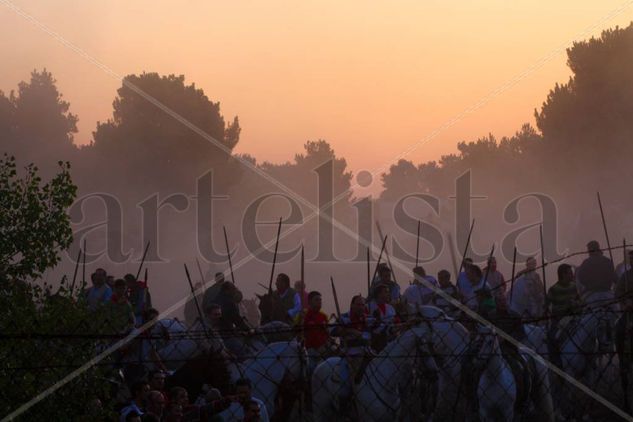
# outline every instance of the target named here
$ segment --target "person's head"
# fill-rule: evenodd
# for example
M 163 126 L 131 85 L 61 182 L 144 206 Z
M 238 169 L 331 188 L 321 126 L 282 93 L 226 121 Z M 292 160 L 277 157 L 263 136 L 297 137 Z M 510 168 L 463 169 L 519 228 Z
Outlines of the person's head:
M 165 414 L 163 420 L 165 422 L 178 422 L 182 421 L 184 416 L 183 409 L 183 405 L 176 402 L 170 401 L 165 410 Z
M 136 277 L 132 274 L 128 273 L 123 278 L 125 281 L 128 287 L 131 289 L 135 287 L 137 283 Z
M 425 269 L 421 266 L 418 266 L 413 269 L 414 280 L 419 281 L 420 278 L 422 278 L 426 277 L 426 273 Z
M 290 287 L 290 279 L 288 275 L 284 273 L 280 273 L 277 277 L 276 279 L 276 283 L 275 284 L 278 291 L 278 292 L 283 293 Z
M 533 271 L 536 269 L 537 263 L 536 259 L 533 257 L 529 257 L 526 261 L 526 269 L 529 271 Z
M 114 276 L 110 275 L 107 275 L 106 278 L 106 284 L 112 288 L 113 288 L 115 279 Z
M 379 303 L 389 303 L 390 299 L 390 290 L 388 286 L 384 284 L 380 284 L 376 289 L 376 301 Z
M 225 281 L 224 278 L 224 274 L 221 272 L 216 272 L 214 277 L 215 283 L 222 283 Z
M 159 370 L 158 371 L 154 371 L 150 373 L 149 380 L 150 388 L 153 390 L 161 391 L 164 389 L 165 385 L 165 380 L 166 376 L 164 372 Z
M 308 294 L 308 303 L 311 310 L 317 312 L 321 310 L 322 304 L 322 297 L 319 291 L 313 291 Z
M 117 296 L 120 299 L 126 296 L 127 289 L 127 285 L 124 279 L 116 279 L 114 283 L 114 292 Z
M 482 278 L 483 274 L 481 268 L 477 265 L 473 264 L 469 265 L 466 273 L 470 283 L 474 285 L 480 282 Z
M 438 272 L 438 281 L 440 285 L 440 286 L 445 287 L 449 285 L 450 285 L 450 278 L 451 276 L 449 271 L 443 269 Z
M 211 303 L 206 307 L 205 312 L 207 318 L 208 318 L 212 325 L 219 323 L 219 322 L 222 317 L 222 309 L 220 305 L 216 303 Z
M 205 396 L 205 400 L 207 404 L 210 404 L 221 399 L 222 399 L 222 395 L 220 391 L 216 388 L 210 388 L 208 392 L 207 392 Z
M 381 282 L 387 282 L 391 281 L 391 271 L 387 264 L 383 263 L 379 265 L 378 272 Z
M 496 271 L 497 269 L 497 262 L 495 257 L 490 257 L 488 260 L 488 266 L 490 269 L 490 271 Z
M 187 391 L 184 387 L 176 386 L 170 390 L 170 398 L 171 402 L 174 402 L 184 406 L 188 405 L 189 401 L 189 396 Z
M 99 287 L 105 284 L 107 275 L 106 271 L 102 268 L 97 268 L 93 274 L 91 275 L 91 279 L 94 285 L 98 287 Z
M 469 266 L 473 265 L 473 261 L 472 258 L 464 258 L 463 261 L 463 271 L 466 272 Z
M 572 269 L 571 265 L 563 263 L 563 264 L 559 265 L 557 269 L 558 279 L 561 283 L 567 284 L 573 281 L 574 277 L 573 269 Z
M 129 412 L 128 413 L 125 418 L 125 422 L 140 422 L 142 421 L 141 416 L 137 411 L 133 410 Z
M 149 384 L 145 381 L 137 381 L 132 384 L 130 388 L 130 392 L 133 399 L 136 403 L 143 403 L 148 394 L 150 390 Z
M 251 399 L 252 389 L 252 385 L 249 379 L 241 378 L 236 381 L 235 388 L 235 393 L 239 398 L 240 402 L 244 403 Z
M 244 419 L 242 420 L 249 422 L 259 422 L 261 419 L 261 410 L 258 402 L 250 399 L 247 403 L 243 404 Z
M 598 255 L 602 254 L 602 252 L 598 241 L 592 240 L 587 243 L 587 251 L 589 255 Z
M 366 306 L 365 299 L 361 296 L 363 295 L 355 295 L 352 299 L 350 305 L 350 313 L 354 315 L 361 315 L 365 313 L 365 310 Z
M 304 292 L 306 287 L 305 284 L 302 280 L 297 280 L 299 281 L 295 281 L 294 285 L 294 289 L 298 292 Z
M 162 416 L 165 407 L 166 401 L 164 396 L 161 392 L 156 390 L 153 390 L 148 393 L 146 407 L 147 412 L 158 416 Z
M 154 308 L 148 308 L 150 309 L 146 309 L 143 313 L 143 319 L 145 323 L 152 321 L 156 321 L 157 320 L 159 316 L 159 311 Z

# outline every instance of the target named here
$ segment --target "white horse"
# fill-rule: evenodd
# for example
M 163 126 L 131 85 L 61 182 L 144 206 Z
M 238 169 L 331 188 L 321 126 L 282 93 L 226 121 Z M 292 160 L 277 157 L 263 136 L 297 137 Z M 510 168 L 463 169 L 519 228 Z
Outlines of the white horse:
M 474 367 L 481 371 L 481 375 L 477 381 L 477 389 L 478 411 L 480 421 L 514 421 L 514 409 L 517 398 L 517 386 L 511 368 L 503 357 L 497 336 L 494 330 L 486 326 L 478 326 L 478 335 L 481 345 L 474 359 Z
M 594 308 L 567 323 L 560 333 L 560 349 L 562 368 L 565 372 L 586 385 L 594 387 L 598 380 L 600 360 L 603 351 L 613 347 L 612 340 L 606 337 L 605 327 L 612 322 L 611 312 L 607 310 Z M 565 409 L 566 413 L 580 410 L 573 403 L 580 403 L 576 400 L 578 390 L 563 382 L 562 389 L 563 396 L 570 405 L 570 409 Z
M 418 311 L 423 317 L 431 321 L 431 342 L 440 371 L 439 399 L 438 408 L 435 416 L 444 419 L 453 419 L 457 417 L 458 405 L 465 391 L 469 386 L 461 385 L 462 379 L 462 364 L 467 354 L 470 350 L 471 336 L 467 329 L 459 322 L 446 316 L 440 309 L 430 306 L 421 306 Z M 535 361 L 536 372 L 532 378 L 532 388 L 531 401 L 533 412 L 539 415 L 539 420 L 551 420 L 553 416 L 553 405 L 551 395 L 548 370 L 545 365 Z M 548 353 L 544 329 L 536 326 L 526 326 L 526 334 L 525 345 L 540 354 Z M 497 349 L 499 343 L 496 334 L 488 336 L 490 343 L 484 345 L 488 351 Z M 518 350 L 524 359 L 533 359 L 523 347 Z M 501 363 L 496 358 L 488 363 L 493 366 Z M 482 328 L 482 335 L 491 329 Z
M 251 380 L 253 395 L 265 403 L 269 416 L 275 415 L 275 400 L 279 392 L 279 387 L 283 384 L 302 381 L 307 363 L 307 355 L 304 348 L 295 340 L 287 342 L 279 342 L 268 344 L 251 359 L 239 364 L 233 363 L 229 368 L 233 383 L 239 378 L 246 378 Z
M 312 377 L 312 391 L 314 419 L 318 421 L 329 421 L 344 419 L 342 401 L 352 400 L 359 419 L 365 421 L 392 421 L 397 419 L 401 410 L 401 397 L 399 389 L 411 379 L 416 361 L 416 356 L 420 356 L 419 348 L 423 345 L 428 330 L 423 324 L 405 332 L 387 345 L 367 366 L 359 384 L 355 385 L 346 360 L 340 357 L 331 357 L 317 366 Z

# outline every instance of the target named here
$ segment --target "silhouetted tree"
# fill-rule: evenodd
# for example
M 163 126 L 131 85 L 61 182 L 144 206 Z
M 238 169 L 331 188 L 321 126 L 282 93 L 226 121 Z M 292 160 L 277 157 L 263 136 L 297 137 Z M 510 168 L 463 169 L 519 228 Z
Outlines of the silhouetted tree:
M 232 150 L 239 140 L 240 130 L 238 118 L 227 124 L 220 111 L 220 103 L 211 101 L 195 84 L 186 85 L 184 76 L 161 76 L 155 73 L 127 76 L 113 103 L 113 117 L 105 123 L 98 123 L 94 136 L 94 144 L 89 148 L 94 149 L 99 164 L 106 165 L 99 170 L 118 177 L 119 187 L 129 188 L 131 184 L 144 187 L 143 191 L 193 190 L 196 178 L 209 169 L 214 169 L 217 177 L 225 177 L 225 181 L 230 183 L 235 177 L 224 174 Z M 175 112 L 176 117 L 155 104 L 160 104 Z M 214 140 L 207 139 L 195 131 L 202 131 Z M 146 93 L 151 99 L 143 98 Z
M 42 168 L 43 174 L 48 175 L 55 168 L 57 161 L 73 159 L 76 149 L 73 143 L 73 134 L 77 132 L 77 116 L 69 112 L 70 104 L 62 99 L 62 95 L 56 87 L 56 82 L 51 73 L 45 69 L 40 72 L 34 70 L 31 74 L 30 82 L 19 82 L 17 93 L 12 91 L 8 97 L 0 92 L 0 132 L 1 150 L 16 156 L 19 161 L 25 163 L 36 163 Z

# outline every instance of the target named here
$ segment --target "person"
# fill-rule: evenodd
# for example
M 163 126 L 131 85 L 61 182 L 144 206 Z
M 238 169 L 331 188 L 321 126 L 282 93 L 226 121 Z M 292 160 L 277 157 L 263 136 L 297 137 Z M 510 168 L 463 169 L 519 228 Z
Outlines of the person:
M 551 318 L 551 324 L 556 325 L 563 316 L 574 313 L 578 304 L 578 293 L 576 285 L 574 281 L 574 273 L 570 264 L 560 264 L 557 269 L 558 281 L 548 289 L 546 301 Z
M 207 288 L 204 294 L 201 306 L 205 310 L 211 303 L 215 303 L 217 295 L 218 295 L 222 286 L 225 281 L 224 274 L 220 272 L 215 273 L 214 284 Z
M 157 391 L 163 393 L 165 392 L 165 387 L 166 373 L 161 370 L 157 370 L 150 372 L 148 380 L 151 391 Z
M 299 294 L 301 301 L 303 310 L 307 310 L 309 307 L 309 301 L 308 297 L 309 293 L 306 290 L 306 286 L 304 282 L 305 281 L 299 280 L 294 282 L 294 290 Z
M 389 302 L 391 298 L 389 287 L 384 283 L 376 287 L 376 299 L 370 302 L 369 310 L 369 314 L 372 315 L 378 325 L 372 336 L 371 346 L 375 351 L 380 352 L 396 334 L 395 324 L 400 322 L 399 318 L 394 308 Z
M 114 292 L 111 297 L 110 302 L 107 307 L 108 310 L 105 324 L 111 328 L 113 333 L 121 334 L 125 334 L 134 328 L 135 322 L 135 318 L 132 307 L 128 299 L 126 282 L 122 279 L 116 279 L 114 285 Z
M 133 383 L 130 389 L 132 397 L 129 404 L 121 409 L 120 416 L 120 422 L 126 422 L 128 415 L 132 412 L 134 412 L 140 416 L 144 415 L 143 409 L 146 398 L 150 390 L 150 387 L 148 383 L 144 381 L 138 381 Z
M 413 269 L 414 280 L 412 284 L 406 288 L 402 296 L 402 300 L 406 305 L 407 313 L 416 313 L 420 306 L 431 304 L 433 297 L 435 291 L 422 282 L 423 280 L 432 285 L 438 288 L 438 282 L 434 277 L 427 275 L 425 270 L 421 265 Z
M 152 304 L 151 295 L 148 288 L 147 280 L 141 281 L 142 280 L 137 280 L 135 276 L 131 274 L 126 274 L 124 277 L 127 287 L 127 294 L 130 303 L 133 309 L 137 325 L 142 322 L 143 313 L 148 309 L 152 308 Z
M 244 422 L 259 422 L 263 420 L 261 416 L 261 407 L 257 401 L 253 400 L 249 400 L 244 406 L 243 404 L 244 412 L 244 418 L 241 420 Z
M 546 305 L 550 313 L 550 324 L 547 333 L 547 338 L 552 362 L 561 368 L 562 364 L 560 354 L 560 346 L 557 340 L 560 320 L 564 317 L 574 313 L 579 301 L 577 288 L 574 279 L 574 275 L 573 268 L 568 264 L 560 264 L 557 269 L 558 281 L 548 289 L 546 300 Z
M 180 406 L 180 416 L 182 420 L 187 421 L 196 421 L 200 419 L 200 410 L 198 406 L 189 402 L 189 396 L 188 392 L 184 387 L 176 386 L 171 388 L 169 397 L 170 399 L 170 403 L 174 403 Z
M 275 284 L 276 289 L 273 293 L 272 299 L 273 307 L 273 321 L 279 321 L 291 323 L 302 310 L 301 300 L 299 294 L 294 289 L 290 287 L 290 279 L 287 274 L 281 273 L 277 276 Z
M 616 276 L 619 281 L 622 276 L 623 276 L 625 272 L 631 269 L 631 263 L 633 263 L 633 250 L 628 250 L 624 253 L 627 258 L 620 263 L 615 267 Z
M 576 277 L 579 293 L 583 302 L 588 305 L 597 304 L 607 302 L 613 299 L 612 288 L 617 282 L 614 266 L 612 261 L 604 255 L 598 242 L 594 240 L 587 243 L 587 248 L 588 256 L 577 269 Z
M 506 296 L 506 287 L 504 278 L 501 272 L 498 271 L 497 266 L 497 262 L 495 257 L 489 257 L 488 262 L 488 266 L 482 270 L 485 276 L 486 280 L 490 287 L 495 300 L 496 306 L 501 309 L 507 309 Z
M 135 411 L 132 411 L 127 414 L 125 419 L 123 420 L 126 422 L 142 422 L 141 416 L 143 416 L 141 414 Z
M 240 314 L 238 305 L 242 298 L 242 294 L 233 283 L 225 282 L 220 289 L 219 293 L 216 297 L 216 303 L 222 308 L 222 316 L 219 322 L 220 328 L 224 331 L 230 331 L 237 329 L 247 333 L 250 329 Z
M 106 282 L 107 275 L 105 269 L 99 268 L 91 275 L 91 279 L 93 286 L 88 289 L 85 294 L 86 300 L 88 304 L 88 308 L 92 311 L 96 310 L 101 306 L 109 303 L 113 292 Z
M 475 304 L 474 297 L 475 295 L 472 289 L 472 286 L 469 280 L 467 273 L 469 266 L 474 264 L 471 258 L 464 258 L 462 264 L 462 270 L 457 277 L 457 281 L 456 284 L 462 300 L 464 304 L 471 303 Z
M 160 420 L 161 420 L 164 412 L 166 401 L 164 394 L 161 392 L 156 390 L 152 390 L 148 393 L 147 400 L 146 411 L 146 415 L 152 416 Z
M 316 291 L 312 291 L 308 295 L 309 308 L 299 315 L 296 322 L 302 329 L 302 333 L 304 340 L 304 345 L 311 359 L 310 363 L 315 365 L 325 355 L 330 336 L 328 329 L 328 316 L 321 310 L 322 306 L 322 296 L 320 292 Z
M 376 327 L 376 321 L 367 314 L 367 309 L 365 299 L 360 295 L 355 295 L 351 301 L 349 311 L 341 315 L 338 323 L 331 327 L 330 333 L 333 336 L 341 338 L 347 364 L 352 378 L 357 381 L 361 379 L 363 366 L 368 362 L 372 355 L 370 347 L 372 336 L 372 332 Z
M 473 298 L 474 305 L 469 303 L 465 304 L 482 316 L 487 317 L 496 311 L 496 304 L 489 284 L 484 278 L 483 273 L 480 267 L 474 264 L 468 266 L 467 273 L 466 271 L 474 295 Z
M 619 278 L 618 282 L 616 286 L 615 293 L 616 298 L 620 301 L 622 310 L 628 306 L 622 306 L 627 302 L 631 302 L 633 297 L 633 270 L 630 266 L 627 271 L 623 272 Z M 633 251 L 629 251 L 629 262 L 633 262 Z
M 525 269 L 521 271 L 519 276 L 516 280 L 511 297 L 509 292 L 507 300 L 509 309 L 523 318 L 540 318 L 543 314 L 544 299 L 543 284 L 539 275 L 536 269 L 537 263 L 534 257 L 527 258 Z
M 241 378 L 235 382 L 235 393 L 237 400 L 234 400 L 228 408 L 224 411 L 221 414 L 225 422 L 242 421 L 245 415 L 244 409 L 250 401 L 253 401 L 259 405 L 260 420 L 263 422 L 268 422 L 269 418 L 266 407 L 263 401 L 253 396 L 252 391 L 252 385 L 249 379 Z
M 389 289 L 390 293 L 390 302 L 395 305 L 400 302 L 401 296 L 401 291 L 400 287 L 396 282 L 392 280 L 392 275 L 391 270 L 387 263 L 382 263 L 378 265 L 378 270 L 376 276 L 372 282 L 370 290 L 370 299 L 374 299 L 376 296 L 376 290 L 379 285 L 387 285 Z
M 459 292 L 454 284 L 452 284 L 450 279 L 451 277 L 450 272 L 446 270 L 440 270 L 437 277 L 439 284 L 439 288 L 450 297 L 458 301 L 460 300 Z M 446 313 L 449 317 L 456 318 L 459 316 L 459 309 L 442 296 L 438 294 L 434 294 L 432 304 Z
M 184 417 L 183 407 L 178 403 L 171 401 L 167 403 L 162 421 L 163 422 L 182 422 L 185 420 Z M 200 420 L 198 418 L 194 420 Z

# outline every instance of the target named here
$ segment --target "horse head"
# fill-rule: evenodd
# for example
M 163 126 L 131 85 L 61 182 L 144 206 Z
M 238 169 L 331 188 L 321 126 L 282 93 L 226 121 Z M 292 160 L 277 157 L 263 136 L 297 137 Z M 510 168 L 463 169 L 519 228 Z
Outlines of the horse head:
M 497 334 L 494 328 L 483 325 L 478 325 L 471 351 L 474 353 L 473 360 L 474 366 L 478 368 L 482 368 L 486 366 L 488 362 L 493 356 L 502 354 L 501 353 L 499 342 Z

